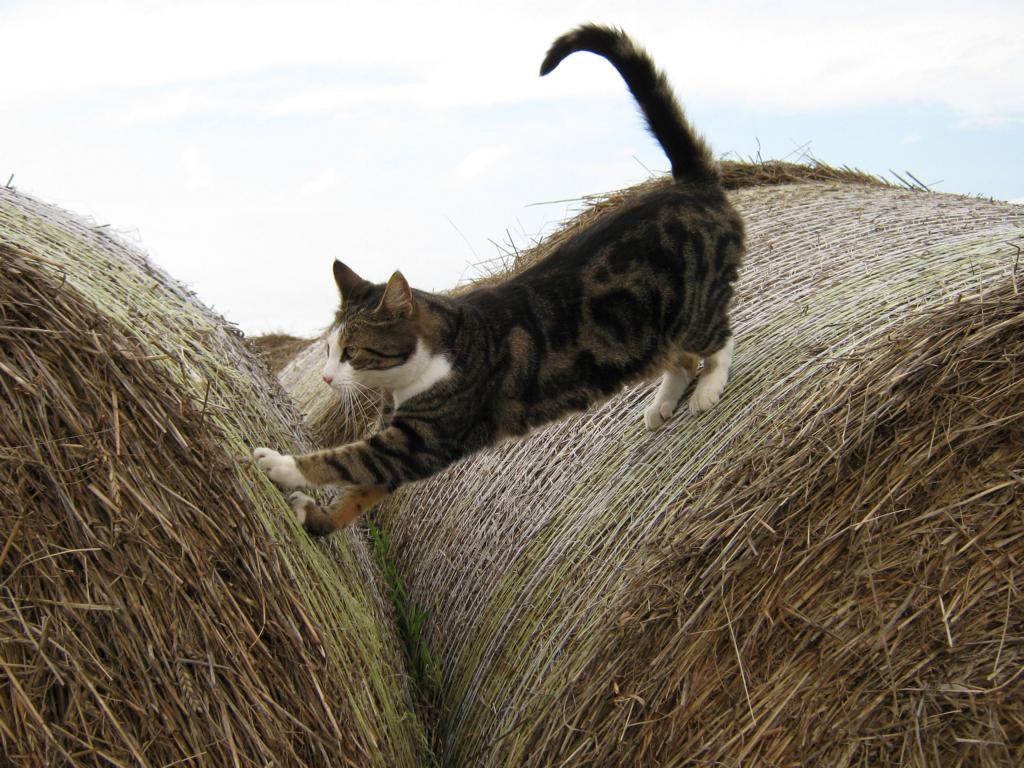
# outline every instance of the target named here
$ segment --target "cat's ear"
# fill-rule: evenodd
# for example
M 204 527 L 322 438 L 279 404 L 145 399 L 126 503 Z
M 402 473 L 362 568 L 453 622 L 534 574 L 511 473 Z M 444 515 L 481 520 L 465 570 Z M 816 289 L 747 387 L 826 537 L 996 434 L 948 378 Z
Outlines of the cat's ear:
M 389 280 L 377 311 L 382 311 L 401 317 L 408 317 L 412 315 L 414 307 L 412 290 L 401 272 L 396 271 Z
M 333 272 L 336 284 L 343 300 L 356 287 L 367 282 L 352 270 L 340 261 L 335 260 L 333 264 Z

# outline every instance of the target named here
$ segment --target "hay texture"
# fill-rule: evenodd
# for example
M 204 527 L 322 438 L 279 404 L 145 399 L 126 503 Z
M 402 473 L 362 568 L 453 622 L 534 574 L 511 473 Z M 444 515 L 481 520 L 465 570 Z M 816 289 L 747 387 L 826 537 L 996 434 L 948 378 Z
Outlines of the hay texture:
M 847 166 L 836 167 L 812 159 L 809 163 L 796 163 L 777 160 L 755 161 L 724 160 L 720 163 L 723 187 L 728 190 L 737 190 L 747 188 L 786 184 L 816 182 L 838 182 L 848 184 L 863 184 L 875 186 L 889 186 L 888 182 L 876 176 Z
M 8 764 L 31 766 L 415 766 L 423 764 L 425 739 L 413 708 L 390 615 L 362 541 L 348 533 L 323 548 L 313 546 L 294 523 L 280 494 L 247 459 L 252 445 L 303 446 L 295 416 L 261 362 L 247 351 L 237 333 L 122 241 L 57 209 L 6 189 L 0 189 L 0 505 L 0 740 Z
M 654 435 L 641 424 L 653 387 L 637 387 L 598 408 L 461 463 L 437 478 L 400 491 L 378 514 L 413 602 L 430 612 L 423 631 L 444 671 L 437 731 L 448 764 L 469 766 L 1024 765 L 1024 396 L 1024 209 L 1004 203 L 836 181 L 744 188 L 731 194 L 747 223 L 750 247 L 733 313 L 738 340 L 732 378 L 718 407 L 697 417 L 682 412 Z
M 250 348 L 265 359 L 272 372 L 277 374 L 301 351 L 307 348 L 310 344 L 310 340 L 281 333 L 273 333 L 252 337 L 247 339 Z

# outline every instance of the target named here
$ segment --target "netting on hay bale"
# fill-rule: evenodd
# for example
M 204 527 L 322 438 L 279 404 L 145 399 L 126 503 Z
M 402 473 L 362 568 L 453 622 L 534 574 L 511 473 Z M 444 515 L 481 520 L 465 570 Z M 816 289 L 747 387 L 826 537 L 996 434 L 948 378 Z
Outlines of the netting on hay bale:
M 252 444 L 303 445 L 296 416 L 262 364 L 245 349 L 238 334 L 129 246 L 58 209 L 0 188 L 0 457 L 0 742 L 7 760 L 19 765 L 283 765 L 416 766 L 422 764 L 426 741 L 413 708 L 392 621 L 365 547 L 356 535 L 341 536 L 328 548 L 313 547 L 292 520 L 279 492 L 248 461 Z
M 430 610 L 424 633 L 444 671 L 438 726 L 446 760 L 455 765 L 1018 765 L 1024 762 L 1024 610 L 1019 577 L 1024 547 L 1024 208 L 990 201 L 832 182 L 742 189 L 732 195 L 747 224 L 750 247 L 733 314 L 738 340 L 733 376 L 718 407 L 698 417 L 680 413 L 655 435 L 644 430 L 641 414 L 654 388 L 632 388 L 606 405 L 475 457 L 398 494 L 378 513 L 413 603 Z M 307 397 L 330 399 L 328 388 L 308 386 Z

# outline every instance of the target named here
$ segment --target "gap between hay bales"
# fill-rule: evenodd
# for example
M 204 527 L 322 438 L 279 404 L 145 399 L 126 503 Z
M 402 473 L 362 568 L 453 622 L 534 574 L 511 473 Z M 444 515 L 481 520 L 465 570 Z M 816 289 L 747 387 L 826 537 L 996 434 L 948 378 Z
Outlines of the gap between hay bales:
M 380 570 L 394 608 L 399 636 L 402 640 L 405 662 L 413 681 L 413 693 L 416 697 L 431 749 L 430 757 L 431 765 L 441 766 L 446 764 L 435 725 L 439 720 L 438 712 L 442 704 L 442 676 L 439 662 L 423 635 L 423 626 L 429 615 L 410 600 L 408 589 L 390 553 L 390 540 L 386 532 L 371 520 L 366 530 L 372 545 L 374 557 Z

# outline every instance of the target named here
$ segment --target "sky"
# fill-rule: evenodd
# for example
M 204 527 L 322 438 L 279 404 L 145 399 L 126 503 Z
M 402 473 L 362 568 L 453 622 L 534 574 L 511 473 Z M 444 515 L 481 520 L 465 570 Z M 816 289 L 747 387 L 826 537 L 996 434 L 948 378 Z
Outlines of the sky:
M 515 3 L 298 1 L 0 0 L 0 29 L 5 73 L 0 79 L 0 182 L 114 228 L 246 333 L 316 334 L 328 324 L 338 301 L 330 264 L 340 258 L 365 278 L 381 283 L 399 268 L 416 288 L 440 291 L 484 273 L 579 211 L 581 198 L 621 188 L 667 170 L 667 160 L 645 130 L 621 80 L 607 61 L 576 53 L 545 78 L 538 77 L 539 63 L 552 39 L 585 20 L 622 26 L 666 72 L 691 120 L 721 157 L 807 160 L 854 167 L 887 177 L 908 172 L 937 191 L 1024 201 L 1024 2 L 692 2 L 519 0 Z

